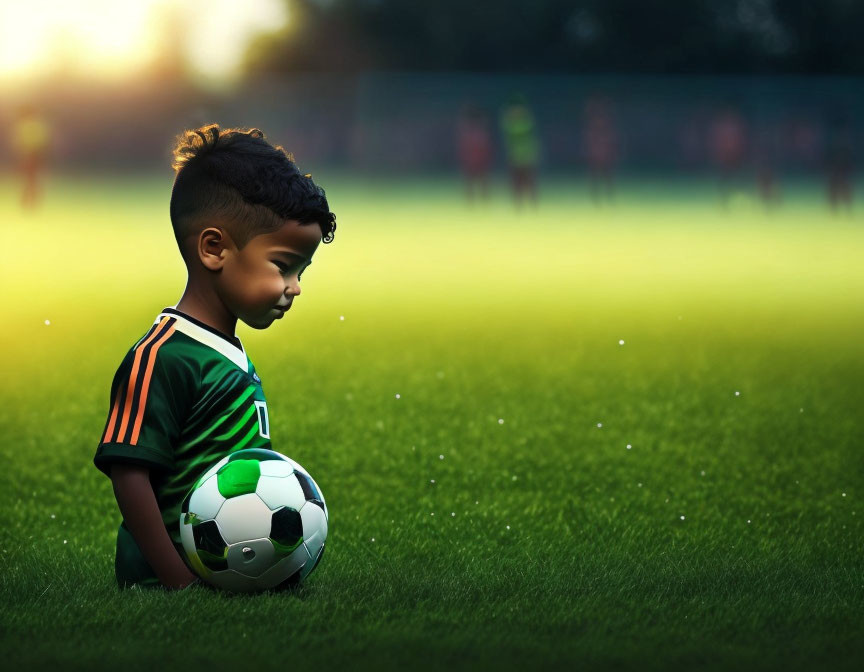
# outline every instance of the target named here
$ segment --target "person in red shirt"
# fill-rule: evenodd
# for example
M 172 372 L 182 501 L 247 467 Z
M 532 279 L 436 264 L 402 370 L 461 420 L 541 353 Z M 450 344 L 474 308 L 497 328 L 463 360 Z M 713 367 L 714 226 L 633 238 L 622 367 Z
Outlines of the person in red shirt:
M 489 192 L 488 177 L 492 159 L 492 140 L 488 116 L 478 107 L 474 105 L 469 105 L 465 109 L 458 125 L 458 152 L 461 169 L 465 180 L 466 196 L 469 204 L 474 202 L 476 193 L 483 200 L 488 199 Z
M 604 201 L 612 202 L 614 195 L 614 172 L 618 158 L 618 135 L 608 101 L 602 98 L 594 98 L 587 103 L 585 109 L 584 138 L 586 157 L 589 169 L 589 180 L 592 199 L 597 206 Z
M 719 172 L 719 184 L 721 204 L 724 208 L 728 206 L 729 199 L 743 166 L 746 150 L 746 139 L 744 123 L 737 111 L 731 106 L 725 106 L 715 119 L 711 128 L 710 145 L 714 162 Z

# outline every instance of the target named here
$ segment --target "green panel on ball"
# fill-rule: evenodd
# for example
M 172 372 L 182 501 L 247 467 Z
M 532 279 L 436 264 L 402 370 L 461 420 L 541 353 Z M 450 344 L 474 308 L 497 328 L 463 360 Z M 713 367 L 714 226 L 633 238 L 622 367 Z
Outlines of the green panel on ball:
M 239 460 L 226 463 L 217 473 L 217 482 L 219 493 L 227 499 L 255 492 L 260 475 L 260 466 L 258 460 Z
M 186 556 L 194 571 L 202 578 L 206 579 L 212 575 L 212 571 L 208 567 L 204 565 L 197 552 L 193 552 L 192 554 L 187 553 Z

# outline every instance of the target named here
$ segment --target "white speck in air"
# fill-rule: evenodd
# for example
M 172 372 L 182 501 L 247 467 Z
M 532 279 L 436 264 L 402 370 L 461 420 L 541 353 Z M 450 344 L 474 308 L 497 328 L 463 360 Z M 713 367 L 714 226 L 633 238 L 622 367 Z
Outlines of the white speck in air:
M 433 511 L 430 515 L 433 516 L 435 515 Z
M 846 497 L 846 493 L 844 493 L 846 492 L 842 493 L 842 497 Z M 54 517 L 52 514 L 52 518 Z
M 479 501 L 475 501 L 475 505 L 478 505 L 479 503 Z
M 439 455 L 439 460 L 443 460 L 444 459 L 444 455 L 442 454 Z
M 748 519 L 747 522 L 747 524 L 750 524 L 751 522 L 752 521 Z
M 66 544 L 67 544 L 67 540 L 64 539 L 63 543 Z
M 632 449 L 632 445 L 631 444 L 627 444 L 626 447 L 627 450 L 631 450 Z
M 52 514 L 50 515 L 51 519 L 55 519 L 55 514 Z M 844 495 L 845 497 L 845 492 Z
M 340 315 L 339 319 L 341 320 L 339 321 L 344 321 L 344 315 Z
M 703 478 L 706 474 L 706 473 L 703 469 L 700 473 Z
M 641 482 L 637 484 L 637 487 L 641 488 L 643 484 Z
M 430 482 L 431 484 L 435 484 L 435 479 L 431 479 Z
M 508 524 L 506 527 L 507 530 L 510 530 L 510 526 Z
M 371 542 L 375 542 L 375 538 L 371 538 Z
M 622 339 L 621 339 L 618 341 L 619 345 L 624 345 L 625 343 L 626 342 Z
M 740 396 L 740 391 L 735 391 L 735 396 Z
M 46 319 L 44 322 L 45 325 L 48 326 L 50 325 L 50 320 Z
M 455 515 L 455 512 L 451 512 L 451 517 L 455 517 L 456 513 Z
M 595 425 L 599 428 L 602 428 L 602 423 L 597 423 L 597 425 Z
M 503 418 L 499 418 L 498 420 L 498 424 L 501 425 L 505 424 L 504 423 L 504 419 Z
M 685 520 L 685 516 L 683 515 L 681 515 L 680 518 L 681 520 Z
M 803 413 L 804 409 L 803 408 L 799 408 L 799 413 Z
M 512 476 L 512 481 L 516 481 L 517 480 L 517 476 L 515 475 Z
M 401 398 L 401 395 L 397 393 L 396 395 L 395 393 L 395 397 L 397 400 Z

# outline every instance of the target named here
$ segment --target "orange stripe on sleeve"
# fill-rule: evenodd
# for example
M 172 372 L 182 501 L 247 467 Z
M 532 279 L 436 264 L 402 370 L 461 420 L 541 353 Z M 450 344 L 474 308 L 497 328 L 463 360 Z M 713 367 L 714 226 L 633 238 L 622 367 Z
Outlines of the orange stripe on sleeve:
M 172 325 L 159 340 L 155 342 L 149 355 L 148 361 L 143 380 L 137 414 L 134 425 L 130 442 L 130 445 L 136 445 L 139 435 L 144 413 L 152 372 L 155 364 L 157 352 L 161 345 L 175 332 L 175 327 Z
M 170 318 L 165 316 L 157 329 L 144 341 L 136 349 L 136 353 L 128 384 L 122 420 L 118 433 L 117 440 L 121 441 L 125 433 L 130 417 L 135 385 L 139 369 L 142 354 L 147 345 L 155 338 L 161 328 Z
M 121 387 L 118 386 L 114 401 L 112 410 L 108 426 L 102 438 L 101 442 L 103 443 L 107 442 L 109 437 L 112 435 L 118 413 Z

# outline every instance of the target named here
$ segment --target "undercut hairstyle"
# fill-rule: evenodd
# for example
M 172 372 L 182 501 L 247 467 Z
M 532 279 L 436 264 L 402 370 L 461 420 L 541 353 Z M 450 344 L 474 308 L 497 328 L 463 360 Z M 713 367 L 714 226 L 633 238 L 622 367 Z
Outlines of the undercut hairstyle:
M 333 241 L 336 226 L 334 213 L 330 212 L 324 190 L 313 182 L 310 174 L 301 174 L 291 155 L 281 147 L 271 145 L 259 129 L 220 129 L 216 123 L 193 130 L 186 131 L 177 138 L 173 164 L 176 174 L 170 202 L 170 216 L 176 240 L 184 257 L 187 252 L 184 247 L 188 238 L 204 229 L 210 222 L 222 224 L 240 250 L 254 237 L 278 230 L 288 219 L 320 227 L 324 244 Z

